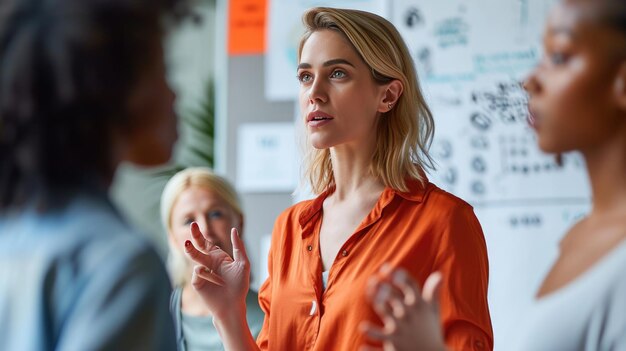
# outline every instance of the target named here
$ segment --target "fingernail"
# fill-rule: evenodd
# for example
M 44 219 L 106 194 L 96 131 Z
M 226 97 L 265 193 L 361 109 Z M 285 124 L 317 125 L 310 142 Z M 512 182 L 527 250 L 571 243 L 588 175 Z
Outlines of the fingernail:
M 188 251 L 190 249 L 192 244 L 191 245 L 191 241 L 187 240 L 185 242 L 185 247 Z

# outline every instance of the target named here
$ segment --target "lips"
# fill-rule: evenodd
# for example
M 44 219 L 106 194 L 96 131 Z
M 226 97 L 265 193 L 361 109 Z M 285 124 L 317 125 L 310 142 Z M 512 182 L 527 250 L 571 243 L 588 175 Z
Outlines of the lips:
M 330 120 L 335 119 L 330 115 L 321 111 L 312 111 L 314 112 L 310 112 L 307 116 L 307 122 L 318 121 Z
M 312 128 L 316 128 L 321 127 L 331 122 L 331 121 L 335 118 L 330 115 L 321 111 L 313 111 L 307 115 L 307 125 Z
M 527 121 L 530 127 L 534 128 L 532 129 L 537 129 L 539 124 L 539 120 L 538 115 L 536 110 L 534 110 L 529 104 L 528 108 L 528 112 Z

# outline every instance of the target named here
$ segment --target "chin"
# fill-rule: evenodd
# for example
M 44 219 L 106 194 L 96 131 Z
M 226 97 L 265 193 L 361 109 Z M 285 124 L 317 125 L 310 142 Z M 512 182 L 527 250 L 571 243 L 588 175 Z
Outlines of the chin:
M 324 150 L 329 148 L 330 147 L 320 146 L 322 145 L 317 145 L 313 144 L 312 147 L 317 150 Z
M 540 150 L 544 153 L 551 154 L 555 154 L 559 152 L 554 146 L 549 143 L 538 140 L 538 146 Z
M 572 149 L 564 146 L 557 143 L 552 142 L 539 138 L 537 142 L 538 142 L 538 146 L 540 150 L 544 153 L 549 154 L 560 154 L 572 151 Z
M 319 150 L 327 149 L 331 147 L 333 145 L 331 145 L 327 142 L 324 140 L 317 139 L 315 138 L 311 138 L 310 141 L 311 146 L 316 149 Z

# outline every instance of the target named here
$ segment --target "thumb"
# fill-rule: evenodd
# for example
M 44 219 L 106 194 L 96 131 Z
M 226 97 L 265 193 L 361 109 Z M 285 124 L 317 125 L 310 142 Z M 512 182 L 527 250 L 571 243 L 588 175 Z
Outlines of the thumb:
M 439 309 L 439 305 L 440 291 L 442 283 L 442 274 L 439 272 L 433 272 L 427 279 L 424 284 L 422 295 L 422 298 L 438 313 Z
M 248 259 L 244 243 L 240 237 L 238 232 L 236 228 L 231 228 L 231 242 L 233 246 L 233 257 L 234 261 L 242 261 L 247 264 L 248 263 Z

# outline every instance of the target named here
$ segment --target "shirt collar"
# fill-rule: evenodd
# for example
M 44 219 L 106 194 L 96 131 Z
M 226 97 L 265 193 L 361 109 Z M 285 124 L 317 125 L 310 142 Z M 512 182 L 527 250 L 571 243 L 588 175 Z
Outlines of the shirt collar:
M 413 178 L 407 179 L 406 184 L 408 188 L 408 192 L 403 192 L 387 187 L 383 191 L 370 216 L 376 217 L 376 219 L 380 217 L 384 208 L 393 200 L 396 195 L 406 200 L 416 202 L 422 202 L 428 186 L 429 182 L 426 176 L 423 174 L 423 182 Z M 304 230 L 307 226 L 315 217 L 321 213 L 324 200 L 334 191 L 334 187 L 331 187 L 312 200 L 307 204 L 305 206 L 300 214 L 298 219 L 301 229 L 303 229 L 303 238 L 311 231 Z
M 416 179 L 407 179 L 406 184 L 409 190 L 406 192 L 402 192 L 390 189 L 391 188 L 385 188 L 388 189 L 391 191 L 407 200 L 417 202 L 422 202 L 427 188 L 429 184 L 428 178 L 424 175 L 422 175 L 423 181 L 421 182 Z

